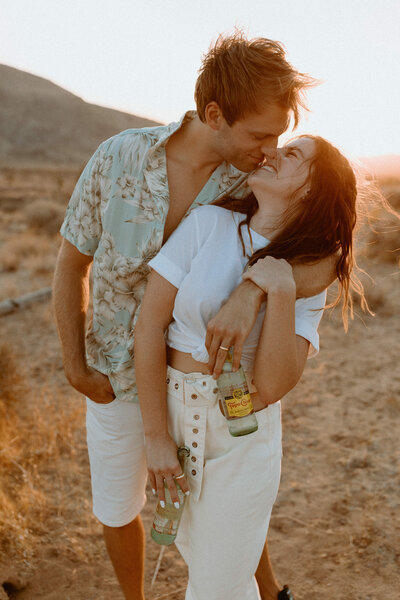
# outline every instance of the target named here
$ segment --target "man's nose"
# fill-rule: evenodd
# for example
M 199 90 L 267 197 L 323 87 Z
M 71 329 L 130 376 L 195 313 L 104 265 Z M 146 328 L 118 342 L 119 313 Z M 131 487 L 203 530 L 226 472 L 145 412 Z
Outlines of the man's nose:
M 270 146 L 264 145 L 260 148 L 266 159 L 268 159 L 275 160 L 277 156 L 277 150 L 276 146 Z

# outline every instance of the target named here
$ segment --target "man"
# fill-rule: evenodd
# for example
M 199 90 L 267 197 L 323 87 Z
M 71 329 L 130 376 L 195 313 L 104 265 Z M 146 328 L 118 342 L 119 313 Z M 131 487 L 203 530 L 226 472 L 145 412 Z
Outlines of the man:
M 134 329 L 149 270 L 148 263 L 188 211 L 199 205 L 211 202 L 223 194 L 241 194 L 246 191 L 245 176 L 267 157 L 273 157 L 279 136 L 287 129 L 292 114 L 297 125 L 302 91 L 313 82 L 310 78 L 298 72 L 287 62 L 281 44 L 262 38 L 250 41 L 240 34 L 220 39 L 204 58 L 195 93 L 197 113 L 188 112 L 180 122 L 160 127 L 125 131 L 101 144 L 83 172 L 72 196 L 61 231 L 64 237 L 57 264 L 54 283 L 54 304 L 62 347 L 66 375 L 72 385 L 87 397 L 87 426 L 94 513 L 103 525 L 106 545 L 126 600 L 143 600 L 144 532 L 139 514 L 145 502 L 146 466 L 142 424 L 135 384 L 133 357 Z M 251 328 L 263 297 L 258 287 L 245 281 L 209 325 L 207 337 L 211 369 L 218 374 L 225 358 L 224 348 L 235 345 L 235 364 L 239 363 L 241 346 Z M 295 274 L 299 297 L 313 295 L 329 285 L 334 277 L 334 259 L 312 267 L 296 267 Z M 289 590 L 280 590 L 271 569 L 266 545 L 256 575 L 263 600 L 291 598 Z M 89 295 L 89 273 L 93 262 L 93 317 L 85 338 L 85 324 Z

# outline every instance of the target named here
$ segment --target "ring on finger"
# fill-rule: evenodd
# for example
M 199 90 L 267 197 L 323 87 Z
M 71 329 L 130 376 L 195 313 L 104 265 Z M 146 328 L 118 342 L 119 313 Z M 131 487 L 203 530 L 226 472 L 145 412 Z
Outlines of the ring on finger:
M 219 345 L 219 349 L 226 351 L 229 351 L 229 348 L 225 347 L 221 345 L 220 347 Z
M 181 479 L 185 477 L 184 473 L 182 472 L 181 474 L 174 476 L 174 479 L 177 480 Z

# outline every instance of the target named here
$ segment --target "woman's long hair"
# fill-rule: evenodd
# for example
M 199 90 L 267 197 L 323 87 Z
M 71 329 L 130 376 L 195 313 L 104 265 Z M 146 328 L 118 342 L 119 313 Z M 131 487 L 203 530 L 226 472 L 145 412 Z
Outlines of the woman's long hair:
M 369 311 L 362 284 L 356 274 L 352 272 L 356 262 L 353 250 L 353 233 L 357 220 L 356 202 L 357 198 L 357 182 L 355 173 L 349 161 L 331 144 L 319 136 L 299 136 L 313 139 L 316 145 L 315 155 L 309 161 L 310 167 L 307 187 L 309 191 L 296 201 L 295 196 L 301 193 L 301 189 L 295 192 L 279 224 L 282 228 L 267 246 L 257 251 L 249 258 L 248 266 L 252 265 L 260 259 L 269 256 L 279 259 L 284 258 L 293 265 L 297 263 L 311 264 L 331 255 L 337 254 L 336 272 L 339 284 L 339 292 L 335 301 L 331 306 L 337 305 L 343 296 L 343 307 L 342 314 L 345 330 L 348 323 L 348 311 L 353 318 L 353 304 L 350 291 L 353 290 L 361 296 L 361 307 Z M 237 199 L 226 197 L 213 203 L 231 210 L 243 213 L 246 217 L 239 226 L 239 234 L 244 248 L 241 227 L 249 224 L 258 207 L 256 198 L 252 192 L 247 198 Z

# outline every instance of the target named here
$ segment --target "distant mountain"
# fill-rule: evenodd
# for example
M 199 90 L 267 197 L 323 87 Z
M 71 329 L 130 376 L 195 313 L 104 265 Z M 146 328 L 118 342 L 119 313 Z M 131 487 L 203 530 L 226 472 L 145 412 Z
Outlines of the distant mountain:
M 368 157 L 360 159 L 363 164 L 367 167 L 370 172 L 380 179 L 391 178 L 400 180 L 400 155 L 380 155 L 382 156 Z
M 5 65 L 0 65 L 0 164 L 11 166 L 34 165 L 62 165 L 74 167 L 82 167 L 96 149 L 100 142 L 125 129 L 158 125 L 159 123 L 130 114 L 90 104 L 48 80 Z

